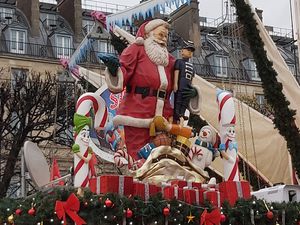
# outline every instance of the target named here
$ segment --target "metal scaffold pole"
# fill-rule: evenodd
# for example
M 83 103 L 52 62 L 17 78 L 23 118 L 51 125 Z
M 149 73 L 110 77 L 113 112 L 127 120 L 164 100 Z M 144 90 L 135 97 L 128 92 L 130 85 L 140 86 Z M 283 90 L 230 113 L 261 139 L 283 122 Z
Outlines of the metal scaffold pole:
M 27 195 L 26 190 L 26 182 L 25 171 L 26 173 L 25 164 L 24 153 L 24 149 L 22 146 L 21 153 L 21 197 L 25 197 Z

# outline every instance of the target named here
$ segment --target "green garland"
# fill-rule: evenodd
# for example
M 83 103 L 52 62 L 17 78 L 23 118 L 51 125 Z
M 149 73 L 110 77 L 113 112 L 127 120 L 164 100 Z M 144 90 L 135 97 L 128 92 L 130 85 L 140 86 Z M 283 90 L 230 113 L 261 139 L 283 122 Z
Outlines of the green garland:
M 131 218 L 125 218 L 128 224 L 136 225 L 165 224 L 165 220 L 168 220 L 168 225 L 182 225 L 186 224 L 191 225 L 199 225 L 202 212 L 206 209 L 210 212 L 213 208 L 208 202 L 200 206 L 194 206 L 175 200 L 167 201 L 159 194 L 153 197 L 146 203 L 141 198 L 132 196 L 126 197 L 111 193 L 99 196 L 92 193 L 86 189 L 84 197 L 78 197 L 80 204 L 78 214 L 88 225 L 96 225 L 123 224 L 124 217 L 126 210 L 130 209 L 133 213 Z M 37 193 L 34 198 L 20 199 L 2 199 L 0 202 L 0 224 L 9 223 L 8 217 L 13 215 L 15 225 L 26 225 L 30 224 L 57 225 L 62 223 L 55 213 L 55 205 L 57 200 L 62 201 L 66 201 L 71 193 L 75 193 L 76 189 L 55 189 L 49 193 Z M 299 220 L 299 215 L 300 203 L 275 203 L 267 205 L 269 209 L 273 214 L 273 218 L 266 218 L 267 209 L 263 201 L 254 199 L 248 200 L 239 199 L 234 207 L 229 206 L 229 204 L 225 202 L 221 211 L 224 215 L 226 219 L 221 223 L 224 225 L 234 224 L 245 225 L 251 225 L 253 220 L 256 225 L 274 225 L 277 223 L 281 224 L 284 219 L 286 225 L 297 225 Z M 169 207 L 169 215 L 165 216 L 162 211 L 165 207 Z M 187 216 L 190 214 L 196 217 L 188 224 Z M 29 215 L 28 211 L 34 205 L 35 215 Z M 108 207 L 104 204 L 107 199 L 111 200 L 112 206 Z M 72 220 L 67 215 L 67 224 L 74 224 Z M 22 210 L 21 215 L 16 215 L 16 209 Z
M 277 74 L 272 66 L 273 64 L 268 60 L 266 52 L 264 49 L 264 44 L 259 34 L 259 30 L 257 29 L 257 25 L 250 7 L 244 0 L 231 0 L 235 5 L 239 21 L 244 27 L 245 35 L 249 43 L 251 51 L 253 55 L 259 75 L 260 75 L 265 96 L 268 102 L 274 111 L 274 118 L 273 122 L 275 126 L 279 131 L 280 134 L 284 137 L 287 142 L 287 145 L 291 155 L 293 166 L 296 170 L 297 174 L 300 174 L 300 135 L 299 130 L 296 125 L 294 116 L 296 111 L 289 109 L 290 104 L 282 92 L 282 84 L 278 82 L 276 78 Z

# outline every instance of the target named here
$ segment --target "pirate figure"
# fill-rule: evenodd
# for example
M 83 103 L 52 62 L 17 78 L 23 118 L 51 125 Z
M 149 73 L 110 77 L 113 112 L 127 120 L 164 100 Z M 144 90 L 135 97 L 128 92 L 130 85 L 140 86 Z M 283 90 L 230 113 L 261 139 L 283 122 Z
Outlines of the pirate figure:
M 184 115 L 187 108 L 188 108 L 189 102 L 189 98 L 185 98 L 185 93 L 186 89 L 190 88 L 192 83 L 192 80 L 195 74 L 194 70 L 193 65 L 190 61 L 190 57 L 191 59 L 195 50 L 194 43 L 190 41 L 184 41 L 181 51 L 181 53 L 182 59 L 180 59 L 176 60 L 175 64 L 174 79 L 174 90 L 175 94 L 174 109 L 174 121 L 179 121 L 180 117 L 182 117 L 187 120 Z

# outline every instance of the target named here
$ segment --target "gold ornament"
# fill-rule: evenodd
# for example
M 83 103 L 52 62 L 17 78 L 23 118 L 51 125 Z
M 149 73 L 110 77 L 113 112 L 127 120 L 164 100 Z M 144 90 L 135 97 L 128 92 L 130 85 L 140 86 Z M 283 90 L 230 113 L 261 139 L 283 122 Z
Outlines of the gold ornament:
M 193 222 L 193 221 L 195 217 L 195 216 L 192 215 L 190 211 L 190 215 L 188 217 L 187 215 L 188 223 Z
M 14 216 L 12 213 L 7 219 L 8 223 L 13 224 L 14 222 Z

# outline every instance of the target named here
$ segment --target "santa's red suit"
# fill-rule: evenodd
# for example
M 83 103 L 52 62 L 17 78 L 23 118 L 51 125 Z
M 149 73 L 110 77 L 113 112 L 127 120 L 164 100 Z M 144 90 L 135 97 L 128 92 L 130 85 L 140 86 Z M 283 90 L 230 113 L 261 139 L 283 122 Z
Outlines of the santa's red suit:
M 128 153 L 135 159 L 138 159 L 137 151 L 151 140 L 149 130 L 150 124 L 155 116 L 163 116 L 167 119 L 174 114 L 169 100 L 173 85 L 173 72 L 175 60 L 166 50 L 162 49 L 162 52 L 158 51 L 159 47 L 155 46 L 152 50 L 159 55 L 152 55 L 149 50 L 149 46 L 146 42 L 150 40 L 148 34 L 160 26 L 168 26 L 167 22 L 160 19 L 156 19 L 143 23 L 137 33 L 137 40 L 125 49 L 120 57 L 120 64 L 116 76 L 112 76 L 106 68 L 106 82 L 110 90 L 114 93 L 118 93 L 122 91 L 126 88 L 126 93 L 117 112 L 117 116 L 113 119 L 115 125 L 124 125 L 125 137 L 125 141 Z M 199 94 L 198 96 L 190 100 L 189 108 L 192 113 L 197 114 L 200 112 L 200 105 L 201 99 Z M 144 47 L 144 42 L 140 42 L 139 38 L 143 40 L 147 36 Z M 199 88 L 195 87 L 199 93 Z M 147 54 L 145 49 L 147 49 Z
M 118 92 L 126 87 L 126 93 L 117 112 L 117 115 L 114 119 L 114 125 L 124 125 L 125 139 L 128 153 L 134 158 L 138 158 L 137 151 L 150 141 L 149 128 L 151 122 L 154 116 L 163 115 L 166 119 L 173 115 L 173 110 L 171 107 L 169 99 L 173 85 L 172 77 L 175 60 L 173 56 L 169 55 L 169 62 L 166 67 L 155 65 L 149 58 L 146 53 L 143 45 L 133 44 L 125 49 L 120 57 L 120 67 L 118 73 L 120 77 L 118 88 L 108 85 L 113 92 Z

